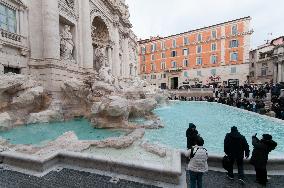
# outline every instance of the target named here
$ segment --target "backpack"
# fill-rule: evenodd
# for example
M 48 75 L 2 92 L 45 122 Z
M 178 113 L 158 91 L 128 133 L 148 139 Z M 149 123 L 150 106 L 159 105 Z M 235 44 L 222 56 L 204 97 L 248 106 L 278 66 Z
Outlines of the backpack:
M 192 147 L 191 152 L 189 157 L 186 157 L 186 163 L 187 165 L 190 161 L 195 155 L 199 149 L 198 147 L 197 149 L 193 154 L 194 148 L 193 149 Z M 205 148 L 205 150 L 206 150 L 206 149 Z

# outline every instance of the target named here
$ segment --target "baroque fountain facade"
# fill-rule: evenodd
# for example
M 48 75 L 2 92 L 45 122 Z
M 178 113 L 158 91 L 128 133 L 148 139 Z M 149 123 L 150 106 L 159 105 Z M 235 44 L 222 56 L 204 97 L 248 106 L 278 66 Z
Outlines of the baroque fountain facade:
M 157 145 L 153 145 L 142 140 L 146 129 L 156 129 L 162 127 L 160 120 L 151 113 L 159 103 L 166 102 L 166 96 L 138 78 L 138 58 L 137 39 L 130 27 L 128 7 L 123 0 L 0 0 L 0 9 L 7 14 L 7 22 L 8 28 L 0 28 L 0 131 L 5 133 L 20 128 L 25 128 L 24 125 L 60 122 L 66 127 L 65 121 L 81 118 L 87 119 L 96 128 L 120 129 L 125 133 L 119 137 L 108 138 L 104 140 L 79 140 L 73 129 L 54 139 L 49 141 L 43 145 L 22 144 L 14 144 L 8 139 L 0 138 L 0 160 L 1 164 L 35 172 L 44 173 L 59 163 L 69 165 L 69 161 L 80 160 L 75 164 L 71 161 L 71 165 L 106 170 L 113 170 L 114 163 L 118 169 L 128 169 L 132 175 L 140 170 L 138 176 L 148 175 L 148 171 L 143 172 L 146 167 L 152 168 L 152 164 L 144 164 L 133 168 L 133 163 L 140 164 L 141 160 L 146 160 L 135 154 L 126 165 L 124 157 L 121 161 L 116 161 L 104 155 L 98 156 L 99 149 L 125 149 L 144 150 L 160 163 L 160 158 L 179 156 L 179 153 L 171 152 Z M 150 119 L 145 123 L 135 123 L 128 120 L 136 117 Z M 155 170 L 159 173 L 164 166 L 160 166 Z M 49 134 L 51 127 L 43 134 Z M 119 151 L 119 157 L 124 151 Z
M 0 112 L 1 130 L 9 129 L 16 125 L 67 120 L 76 117 L 85 117 L 91 120 L 96 127 L 104 128 L 121 127 L 129 127 L 128 120 L 130 116 L 151 115 L 151 111 L 157 106 L 157 101 L 147 95 L 155 92 L 137 77 L 138 73 L 138 59 L 137 39 L 131 28 L 130 18 L 128 7 L 123 0 L 12 0 L 10 1 L 0 1 L 1 5 L 14 15 L 15 31 L 10 31 L 6 29 L 1 29 L 0 42 L 1 46 L 0 55 Z M 12 71 L 21 74 L 3 74 Z

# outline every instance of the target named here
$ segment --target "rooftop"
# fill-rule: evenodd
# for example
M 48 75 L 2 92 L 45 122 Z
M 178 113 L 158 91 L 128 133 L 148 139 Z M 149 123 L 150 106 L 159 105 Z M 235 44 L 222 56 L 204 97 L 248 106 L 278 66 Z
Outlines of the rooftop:
M 139 40 L 138 43 L 141 44 L 155 41 L 163 39 L 165 39 L 177 36 L 186 34 L 202 30 L 210 28 L 219 26 L 227 24 L 233 22 L 235 22 L 243 20 L 251 20 L 251 18 L 252 17 L 249 16 L 245 17 L 237 19 L 224 22 L 213 25 L 208 26 L 196 29 L 190 30 L 185 32 L 172 35 L 165 37 L 159 37 L 161 36 L 154 37 L 150 37 L 150 39 Z

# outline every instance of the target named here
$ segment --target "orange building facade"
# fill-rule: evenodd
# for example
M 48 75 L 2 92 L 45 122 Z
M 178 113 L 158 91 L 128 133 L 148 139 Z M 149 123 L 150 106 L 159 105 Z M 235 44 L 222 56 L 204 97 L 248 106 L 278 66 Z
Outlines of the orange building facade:
M 247 80 L 249 73 L 249 61 L 250 37 L 253 32 L 250 28 L 250 17 L 242 18 L 222 23 L 166 37 L 152 37 L 149 39 L 139 41 L 139 56 L 140 74 L 141 78 L 158 87 L 163 88 L 176 89 L 182 86 L 198 84 L 208 85 L 218 83 L 222 85 L 231 85 L 236 84 L 243 85 Z

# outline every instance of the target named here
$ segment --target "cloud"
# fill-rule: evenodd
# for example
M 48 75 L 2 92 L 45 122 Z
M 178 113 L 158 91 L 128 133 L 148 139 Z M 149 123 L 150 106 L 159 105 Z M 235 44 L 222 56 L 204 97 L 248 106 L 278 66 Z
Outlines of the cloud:
M 273 38 L 284 35 L 284 24 L 280 23 L 284 20 L 284 15 L 282 10 L 284 6 L 284 0 L 269 0 L 271 1 L 263 0 L 126 0 L 126 2 L 129 6 L 131 15 L 130 19 L 134 27 L 133 30 L 139 38 L 148 38 L 151 36 L 166 36 L 206 26 L 212 25 L 239 18 L 248 16 L 252 16 L 251 28 L 255 31 L 252 37 L 252 48 L 262 44 L 269 38 L 268 33 L 273 33 Z

